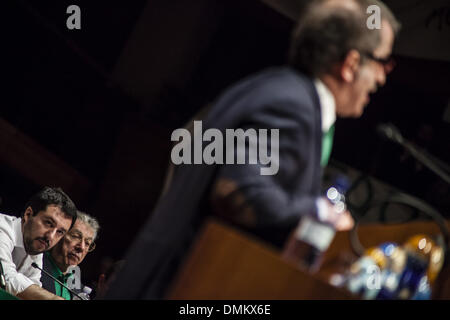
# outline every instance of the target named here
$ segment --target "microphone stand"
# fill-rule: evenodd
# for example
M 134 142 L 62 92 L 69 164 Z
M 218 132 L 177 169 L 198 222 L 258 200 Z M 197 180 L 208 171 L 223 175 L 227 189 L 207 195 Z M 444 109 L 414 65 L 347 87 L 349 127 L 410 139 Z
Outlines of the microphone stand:
M 78 294 L 73 291 L 73 290 L 69 288 L 56 278 L 46 271 L 38 266 L 37 264 L 33 262 L 31 265 L 35 268 L 38 269 L 45 274 L 55 281 L 59 283 L 62 287 L 66 288 L 70 293 L 76 296 L 81 300 L 86 300 Z
M 450 176 L 447 172 L 450 172 L 450 168 L 449 166 L 420 148 L 415 146 L 414 144 L 403 138 L 398 129 L 394 125 L 390 124 L 383 124 L 378 126 L 378 131 L 382 133 L 384 137 L 386 137 L 390 140 L 403 146 L 413 157 L 424 165 L 433 172 L 439 177 L 450 185 Z M 444 169 L 447 171 L 446 173 Z
M 432 158 L 426 151 L 418 149 L 418 147 L 415 147 L 412 143 L 405 141 L 403 145 L 407 151 L 409 151 L 411 155 L 432 171 L 443 180 L 449 184 L 450 184 L 450 177 L 438 164 L 440 160 Z

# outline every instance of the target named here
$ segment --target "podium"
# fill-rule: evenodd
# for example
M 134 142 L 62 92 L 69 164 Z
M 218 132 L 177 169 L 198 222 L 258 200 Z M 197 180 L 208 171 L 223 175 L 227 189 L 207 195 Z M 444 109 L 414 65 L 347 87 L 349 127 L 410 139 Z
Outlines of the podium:
M 351 294 L 345 291 L 331 286 L 317 277 L 307 274 L 281 259 L 279 251 L 269 245 L 265 244 L 238 230 L 214 220 L 210 220 L 205 225 L 175 281 L 167 298 L 171 299 L 196 300 L 278 300 L 307 299 L 350 299 L 354 298 Z
M 352 255 L 349 238 L 349 232 L 338 232 L 333 242 L 325 254 L 321 270 L 316 274 L 310 274 L 303 271 L 296 266 L 283 260 L 278 249 L 228 225 L 211 218 L 204 226 L 173 283 L 166 298 L 177 300 L 328 300 L 360 299 L 346 290 L 334 287 L 328 283 L 330 275 L 336 272 L 343 271 L 342 264 L 342 254 L 348 256 Z M 390 241 L 401 243 L 413 234 L 423 233 L 431 235 L 440 232 L 433 222 L 414 222 L 394 226 L 378 225 L 367 225 L 359 228 L 360 240 L 363 245 L 368 247 L 378 245 L 383 242 Z M 434 299 L 450 299 L 450 268 L 446 267 L 441 272 L 434 290 Z M 353 253 L 353 259 L 358 258 Z

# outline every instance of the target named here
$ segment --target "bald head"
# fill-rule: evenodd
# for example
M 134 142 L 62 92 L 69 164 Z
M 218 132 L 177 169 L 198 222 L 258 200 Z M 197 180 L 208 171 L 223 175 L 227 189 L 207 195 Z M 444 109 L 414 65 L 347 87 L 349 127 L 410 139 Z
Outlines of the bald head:
M 381 1 L 377 0 L 314 0 L 306 6 L 309 10 L 305 10 L 306 12 L 310 10 L 320 10 L 333 9 L 340 8 L 353 11 L 354 12 L 359 12 L 365 14 L 367 13 L 367 8 L 374 5 L 380 8 L 381 12 L 381 19 L 389 23 L 393 30 L 396 35 L 400 31 L 401 25 L 395 17 L 391 10 Z
M 323 0 L 322 6 L 325 8 L 329 7 L 330 8 L 337 8 L 335 7 L 345 8 L 349 10 L 359 10 L 360 7 L 356 0 Z
M 315 0 L 304 10 L 292 35 L 289 59 L 290 65 L 300 71 L 314 77 L 318 77 L 331 71 L 337 64 L 342 63 L 345 56 L 352 50 L 372 53 L 381 44 L 381 30 L 367 28 L 367 22 L 368 16 L 366 11 L 369 5 L 380 5 L 382 20 L 386 20 L 395 32 L 398 24 L 389 9 L 382 2 L 375 0 Z

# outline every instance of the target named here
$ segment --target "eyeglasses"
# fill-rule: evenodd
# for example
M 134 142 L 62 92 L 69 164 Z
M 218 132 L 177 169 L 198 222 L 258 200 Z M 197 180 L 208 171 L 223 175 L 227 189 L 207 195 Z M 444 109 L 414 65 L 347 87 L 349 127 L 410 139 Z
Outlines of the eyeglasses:
M 66 233 L 66 237 L 71 241 L 80 243 L 84 242 L 85 246 L 85 248 L 89 248 L 87 250 L 88 252 L 92 252 L 95 249 L 96 245 L 94 241 L 88 239 L 83 237 L 83 235 L 77 232 L 72 233 L 70 232 L 68 233 Z
M 383 66 L 385 74 L 389 74 L 394 68 L 396 64 L 395 60 L 392 57 L 382 58 L 375 57 L 372 53 L 368 52 L 363 52 L 362 54 L 368 58 L 378 63 L 379 63 Z

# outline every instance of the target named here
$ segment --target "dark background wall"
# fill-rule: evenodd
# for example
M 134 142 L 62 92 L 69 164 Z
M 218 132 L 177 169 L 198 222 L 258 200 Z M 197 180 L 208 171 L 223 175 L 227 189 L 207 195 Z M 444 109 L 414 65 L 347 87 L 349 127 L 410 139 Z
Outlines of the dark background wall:
M 8 28 L 2 28 L 4 57 L 0 133 L 0 212 L 19 215 L 27 199 L 44 185 L 60 185 L 71 195 L 80 209 L 98 217 L 102 227 L 96 251 L 88 256 L 81 266 L 87 282 L 95 280 L 105 262 L 121 258 L 141 225 L 148 217 L 159 196 L 169 158 L 171 132 L 182 125 L 204 105 L 212 101 L 225 88 L 238 79 L 269 66 L 284 64 L 293 22 L 261 1 L 216 0 L 82 1 L 19 1 L 5 0 L 0 5 L 5 15 L 2 21 Z M 391 122 L 398 126 L 405 136 L 439 158 L 450 164 L 450 134 L 449 113 L 450 83 L 450 62 L 422 59 L 396 55 L 398 65 L 386 84 L 373 99 L 360 120 L 338 120 L 335 143 L 332 158 L 425 200 L 450 217 L 449 187 L 409 156 L 399 147 L 383 141 L 375 133 L 375 126 L 382 122 Z M 75 3 L 81 7 L 82 30 L 66 29 L 66 7 Z

